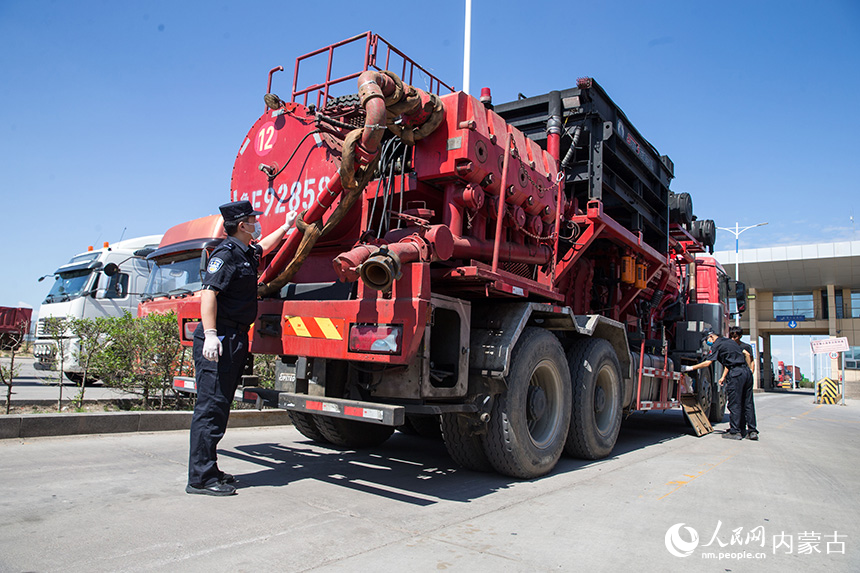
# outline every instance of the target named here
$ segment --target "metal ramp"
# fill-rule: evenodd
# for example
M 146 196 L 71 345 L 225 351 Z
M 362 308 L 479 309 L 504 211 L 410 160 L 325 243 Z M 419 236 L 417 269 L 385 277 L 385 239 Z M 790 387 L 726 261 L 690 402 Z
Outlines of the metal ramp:
M 698 437 L 712 433 L 713 429 L 708 419 L 707 415 L 701 408 L 698 403 L 694 394 L 682 394 L 680 400 L 685 417 L 692 427 Z

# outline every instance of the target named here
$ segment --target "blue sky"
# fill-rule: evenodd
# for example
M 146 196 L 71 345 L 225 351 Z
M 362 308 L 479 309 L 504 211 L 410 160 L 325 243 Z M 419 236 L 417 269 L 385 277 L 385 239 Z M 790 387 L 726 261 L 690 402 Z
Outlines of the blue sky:
M 235 2 L 0 1 L 0 199 L 8 233 L 0 258 L 5 278 L 0 284 L 0 306 L 39 305 L 50 285 L 35 281 L 92 244 L 161 232 L 178 222 L 213 213 L 228 198 L 232 163 L 243 137 L 262 111 L 267 71 L 280 64 L 288 70 L 276 77 L 273 91 L 287 97 L 295 57 L 370 29 L 379 34 L 450 84 L 461 86 L 464 0 L 441 0 L 430 5 L 388 1 L 304 3 Z M 709 2 L 679 1 L 525 2 L 473 0 L 472 92 L 489 85 L 497 102 L 573 86 L 578 76 L 594 76 L 649 141 L 676 164 L 672 190 L 692 193 L 695 213 L 725 227 L 770 222 L 741 236 L 741 248 L 852 239 L 855 235 L 849 218 L 858 202 L 856 143 L 860 120 L 856 102 L 860 87 L 860 2 L 850 0 Z M 718 250 L 734 248 L 733 236 L 718 233 Z

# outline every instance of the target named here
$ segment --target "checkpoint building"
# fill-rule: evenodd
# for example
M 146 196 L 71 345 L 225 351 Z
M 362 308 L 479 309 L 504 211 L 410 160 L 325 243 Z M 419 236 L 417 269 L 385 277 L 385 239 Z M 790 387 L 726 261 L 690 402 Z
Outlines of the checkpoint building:
M 832 337 L 847 337 L 850 349 L 844 356 L 845 395 L 850 398 L 860 398 L 860 241 L 759 248 L 736 251 L 718 251 L 713 254 L 730 276 L 745 283 L 749 294 L 746 312 L 741 316 L 740 325 L 758 350 L 763 352 L 763 367 L 756 380 L 756 387 L 768 389 L 773 379 L 771 345 L 771 337 L 777 335 L 826 335 Z M 830 358 L 832 378 L 836 379 L 842 367 L 842 357 Z

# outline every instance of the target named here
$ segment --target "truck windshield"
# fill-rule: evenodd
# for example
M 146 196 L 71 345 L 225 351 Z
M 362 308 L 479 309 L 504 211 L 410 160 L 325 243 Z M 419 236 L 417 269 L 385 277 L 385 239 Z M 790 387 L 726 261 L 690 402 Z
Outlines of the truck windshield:
M 150 275 L 146 286 L 145 293 L 149 298 L 153 297 L 191 293 L 201 289 L 200 262 L 201 251 L 191 251 L 164 257 L 154 261 L 155 266 Z
M 90 269 L 83 269 L 81 270 L 71 271 L 55 274 L 55 282 L 45 299 L 44 303 L 53 303 L 72 299 L 80 296 L 87 286 L 90 277 L 93 271 Z

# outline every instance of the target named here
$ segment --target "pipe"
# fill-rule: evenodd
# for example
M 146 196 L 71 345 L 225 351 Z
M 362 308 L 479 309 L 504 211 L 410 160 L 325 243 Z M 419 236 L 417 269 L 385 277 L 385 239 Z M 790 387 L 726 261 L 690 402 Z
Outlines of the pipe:
M 379 149 L 379 145 L 383 136 L 386 123 L 386 112 L 385 97 L 392 95 L 396 88 L 394 81 L 386 75 L 371 69 L 359 75 L 358 80 L 361 103 L 366 112 L 366 116 L 364 130 L 358 147 L 370 157 L 360 157 L 361 164 L 366 164 L 374 158 Z
M 497 213 L 495 232 L 495 237 L 492 261 L 492 272 L 498 271 L 499 253 L 503 226 L 503 218 L 505 202 L 505 191 L 507 187 L 507 180 L 511 149 L 512 133 L 508 131 L 505 146 L 505 153 L 503 161 L 501 182 Z
M 298 232 L 294 232 L 288 236 L 285 243 L 280 249 L 261 275 L 259 282 L 265 284 L 274 280 L 296 253 L 304 235 Z M 319 194 L 317 200 L 308 208 L 303 217 L 303 221 L 308 224 L 312 224 L 322 218 L 325 213 L 337 197 L 343 190 L 341 183 L 339 172 L 335 172 L 328 184 L 328 192 Z
M 548 95 L 549 117 L 546 128 L 547 138 L 547 152 L 558 162 L 560 159 L 560 141 L 562 130 L 562 106 L 561 95 L 559 91 L 551 91 Z
M 506 242 L 501 248 L 493 242 L 472 237 L 455 237 L 452 259 L 467 259 L 486 260 L 491 254 L 498 257 L 500 261 L 534 264 L 545 264 L 551 259 L 552 253 L 551 249 L 545 245 L 526 245 Z

